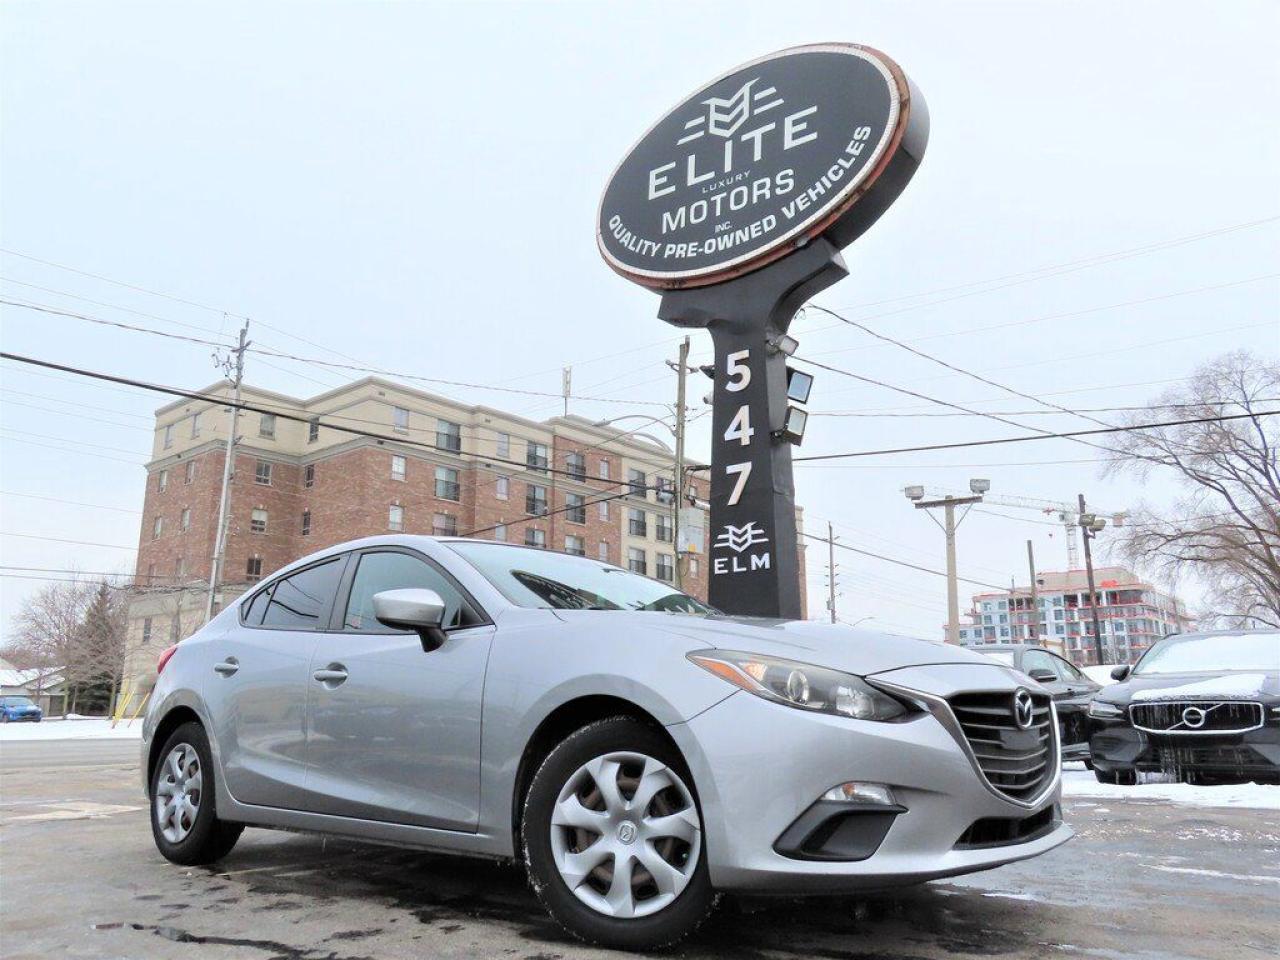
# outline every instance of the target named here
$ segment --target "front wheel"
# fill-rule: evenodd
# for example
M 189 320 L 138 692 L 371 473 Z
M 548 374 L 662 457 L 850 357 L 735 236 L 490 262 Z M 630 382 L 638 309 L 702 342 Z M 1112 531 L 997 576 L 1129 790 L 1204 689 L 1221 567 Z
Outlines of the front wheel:
M 707 871 L 701 816 L 690 777 L 677 750 L 654 728 L 626 716 L 595 722 L 575 732 L 550 753 L 533 778 L 524 807 L 522 825 L 524 856 L 534 891 L 555 919 L 574 935 L 587 942 L 617 949 L 650 950 L 673 944 L 688 935 L 707 917 L 716 899 Z
M 198 865 L 212 863 L 226 856 L 234 846 L 243 830 L 243 826 L 218 819 L 215 805 L 214 772 L 208 740 L 202 725 L 189 721 L 175 730 L 162 747 L 151 781 L 151 822 L 154 840 L 161 854 L 172 862 L 184 865 Z

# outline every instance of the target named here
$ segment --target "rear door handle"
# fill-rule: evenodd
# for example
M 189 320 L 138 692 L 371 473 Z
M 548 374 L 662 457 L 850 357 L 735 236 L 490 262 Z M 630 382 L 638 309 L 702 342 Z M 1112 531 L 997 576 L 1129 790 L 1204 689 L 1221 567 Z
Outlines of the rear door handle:
M 330 664 L 327 668 L 316 670 L 313 674 L 314 679 L 329 686 L 338 686 L 348 678 L 348 671 L 340 664 Z
M 214 666 L 213 670 L 226 678 L 236 673 L 239 669 L 239 664 L 237 659 L 233 657 L 229 657 Z

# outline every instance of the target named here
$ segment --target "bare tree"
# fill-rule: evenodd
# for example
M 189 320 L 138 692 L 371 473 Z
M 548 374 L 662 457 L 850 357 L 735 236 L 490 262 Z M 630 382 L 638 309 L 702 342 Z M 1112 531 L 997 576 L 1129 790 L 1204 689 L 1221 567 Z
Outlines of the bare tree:
M 78 648 L 82 636 L 85 615 L 96 589 L 94 583 L 72 579 L 68 582 L 49 583 L 26 600 L 15 619 L 15 641 L 6 649 L 6 655 L 20 668 L 60 672 L 71 694 L 69 709 L 74 710 L 77 687 L 74 664 L 79 658 Z
M 1132 525 L 1120 529 L 1119 552 L 1138 564 L 1154 566 L 1171 579 L 1192 571 L 1207 585 L 1211 599 L 1201 618 L 1230 626 L 1280 625 L 1280 417 L 1261 415 L 1280 408 L 1280 364 L 1240 351 L 1223 355 L 1202 366 L 1193 377 L 1129 419 L 1130 426 L 1201 418 L 1207 422 L 1137 430 L 1117 435 L 1105 472 L 1114 475 L 1125 473 L 1145 479 L 1159 472 L 1176 471 L 1184 493 L 1170 508 L 1143 507 L 1135 513 Z M 1246 413 L 1241 420 L 1214 420 L 1209 418 Z

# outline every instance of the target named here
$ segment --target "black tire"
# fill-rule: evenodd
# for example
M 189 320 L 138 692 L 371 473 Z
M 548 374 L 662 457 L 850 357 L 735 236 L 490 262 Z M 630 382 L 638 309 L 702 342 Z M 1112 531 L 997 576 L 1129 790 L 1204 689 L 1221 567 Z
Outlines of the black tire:
M 670 946 L 691 934 L 708 917 L 717 899 L 708 876 L 705 841 L 699 844 L 697 865 L 684 888 L 668 906 L 646 916 L 621 919 L 600 913 L 581 901 L 567 885 L 556 866 L 552 843 L 552 813 L 562 790 L 582 765 L 611 752 L 636 752 L 652 757 L 677 773 L 692 794 L 699 824 L 704 821 L 692 778 L 679 752 L 655 728 L 631 717 L 618 716 L 591 723 L 569 736 L 546 757 L 531 781 L 522 812 L 523 855 L 532 889 L 549 912 L 568 932 L 587 943 L 616 949 L 646 951 Z
M 200 724 L 193 721 L 181 725 L 167 739 L 159 752 L 156 767 L 152 774 L 148 795 L 151 827 L 156 846 L 167 860 L 182 865 L 203 865 L 219 861 L 232 850 L 244 829 L 243 825 L 220 820 L 216 814 L 216 797 L 214 764 L 206 732 Z M 197 755 L 201 777 L 201 787 L 196 815 L 186 835 L 174 842 L 164 836 L 159 818 L 156 798 L 162 779 L 167 777 L 166 761 L 172 751 L 184 744 L 192 748 Z

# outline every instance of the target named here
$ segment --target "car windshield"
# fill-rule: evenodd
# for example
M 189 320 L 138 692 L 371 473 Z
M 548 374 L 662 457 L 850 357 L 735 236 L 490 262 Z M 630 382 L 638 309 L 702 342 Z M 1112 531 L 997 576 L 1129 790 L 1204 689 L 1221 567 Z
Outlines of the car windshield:
M 576 610 L 637 610 L 706 615 L 715 611 L 695 599 L 665 584 L 599 561 L 541 550 L 493 543 L 458 541 L 447 544 L 467 560 L 507 598 L 518 606 Z
M 7 707 L 17 707 L 34 706 L 33 701 L 24 696 L 7 696 L 0 699 L 0 705 Z
M 1202 636 L 1170 636 L 1154 645 L 1135 667 L 1134 675 L 1238 671 L 1243 670 L 1272 671 L 1280 667 L 1280 632 L 1259 632 Z
M 1015 659 L 1013 654 L 1008 652 L 992 652 L 982 651 L 985 655 L 1006 665 L 1011 666 L 1015 666 Z

